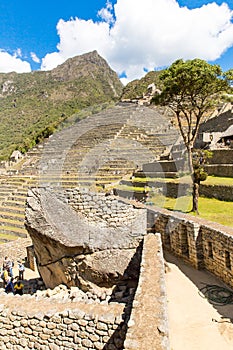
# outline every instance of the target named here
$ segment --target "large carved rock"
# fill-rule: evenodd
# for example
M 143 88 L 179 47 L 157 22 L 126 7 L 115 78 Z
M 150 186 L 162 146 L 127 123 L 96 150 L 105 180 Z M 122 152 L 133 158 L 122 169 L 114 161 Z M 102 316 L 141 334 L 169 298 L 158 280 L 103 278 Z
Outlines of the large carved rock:
M 146 231 L 146 210 L 119 201 L 113 196 L 99 196 L 90 192 L 86 193 L 77 189 L 56 193 L 52 189 L 36 188 L 28 191 L 25 225 L 32 239 L 39 272 L 46 286 L 52 288 L 62 283 L 69 287 L 78 286 L 86 291 L 97 287 L 110 287 L 122 280 L 136 277 L 140 259 L 139 244 Z

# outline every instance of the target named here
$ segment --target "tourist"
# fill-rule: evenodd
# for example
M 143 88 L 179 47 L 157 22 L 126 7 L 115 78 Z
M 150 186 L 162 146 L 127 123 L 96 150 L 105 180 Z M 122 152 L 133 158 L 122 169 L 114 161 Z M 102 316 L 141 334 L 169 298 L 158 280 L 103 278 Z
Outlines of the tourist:
M 19 295 L 23 295 L 23 291 L 24 285 L 20 279 L 18 279 L 16 283 L 14 285 L 14 293 Z
M 8 271 L 9 276 L 13 277 L 13 270 L 12 270 L 14 263 L 6 256 L 3 263 L 3 270 L 7 270 L 7 273 Z
M 1 277 L 3 281 L 4 289 L 6 287 L 7 281 L 8 281 L 10 277 L 7 270 L 5 268 L 2 272 Z
M 19 275 L 19 279 L 22 280 L 24 279 L 24 273 L 25 269 L 24 265 L 22 261 L 18 261 L 18 267 Z
M 14 284 L 13 282 L 14 278 L 12 277 L 10 278 L 9 278 L 7 282 L 5 287 L 5 291 L 6 293 L 10 293 L 10 292 L 14 293 Z

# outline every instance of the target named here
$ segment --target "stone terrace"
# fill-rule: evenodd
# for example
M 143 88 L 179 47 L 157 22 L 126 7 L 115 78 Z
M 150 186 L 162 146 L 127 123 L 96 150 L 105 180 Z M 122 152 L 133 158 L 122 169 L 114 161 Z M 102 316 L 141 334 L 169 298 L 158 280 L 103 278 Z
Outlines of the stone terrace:
M 177 130 L 172 128 L 170 122 L 171 116 L 159 107 L 153 109 L 133 104 L 120 104 L 112 108 L 86 118 L 72 126 L 56 133 L 45 142 L 30 150 L 24 159 L 9 170 L 12 175 L 0 175 L 0 223 L 1 227 L 0 242 L 5 242 L 19 237 L 23 237 L 27 234 L 24 225 L 24 214 L 26 194 L 29 188 L 39 185 L 57 187 L 61 189 L 82 186 L 102 186 L 119 181 L 127 174 L 132 174 L 135 169 L 141 168 L 143 163 L 152 161 L 159 158 L 162 153 L 168 151 L 177 138 Z

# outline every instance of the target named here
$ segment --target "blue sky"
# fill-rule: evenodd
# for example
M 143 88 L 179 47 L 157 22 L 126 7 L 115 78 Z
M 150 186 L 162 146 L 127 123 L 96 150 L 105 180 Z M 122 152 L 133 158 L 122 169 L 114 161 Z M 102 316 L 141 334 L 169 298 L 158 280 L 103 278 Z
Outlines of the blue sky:
M 33 70 L 50 70 L 70 57 L 94 50 L 98 51 L 101 56 L 105 58 L 112 68 L 123 78 L 122 82 L 126 82 L 143 76 L 147 70 L 159 69 L 172 63 L 176 58 L 191 59 L 197 57 L 204 59 L 212 63 L 219 63 L 224 71 L 233 68 L 233 0 L 222 1 L 218 0 L 214 2 L 205 0 L 116 0 L 112 1 L 96 0 L 80 1 L 76 0 L 60 1 L 38 1 L 0 0 L 0 72 L 7 72 L 11 71 L 26 72 Z

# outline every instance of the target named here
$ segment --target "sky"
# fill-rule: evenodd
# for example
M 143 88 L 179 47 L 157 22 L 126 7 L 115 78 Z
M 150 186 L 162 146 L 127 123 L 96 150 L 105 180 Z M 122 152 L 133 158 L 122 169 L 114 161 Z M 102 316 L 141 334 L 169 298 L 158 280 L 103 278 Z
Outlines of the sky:
M 20 0 L 0 0 L 0 72 L 8 72 L 15 71 L 19 73 L 28 72 L 35 70 L 51 70 L 69 58 L 96 50 L 119 76 L 124 84 L 135 79 L 139 79 L 145 75 L 147 71 L 156 70 L 167 67 L 177 59 L 186 59 L 201 58 L 212 64 L 219 64 L 224 71 L 233 68 L 233 0 L 217 1 L 199 0 L 71 0 L 66 1 L 42 0 L 38 1 Z

